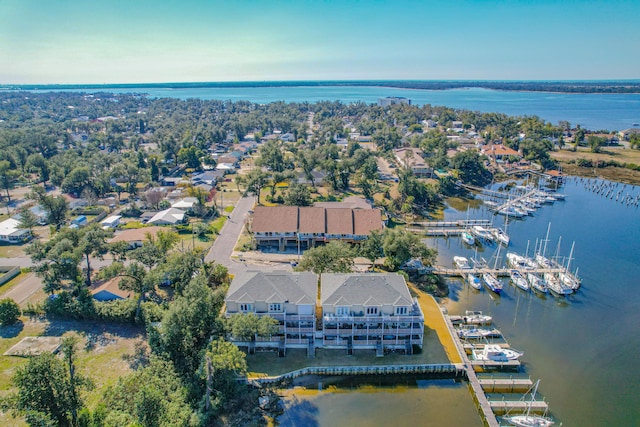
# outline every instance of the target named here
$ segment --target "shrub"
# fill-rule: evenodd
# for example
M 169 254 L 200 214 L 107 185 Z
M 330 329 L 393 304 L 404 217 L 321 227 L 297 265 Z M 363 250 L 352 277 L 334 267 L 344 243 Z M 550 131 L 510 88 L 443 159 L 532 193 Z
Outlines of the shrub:
M 16 323 L 21 314 L 21 311 L 19 306 L 15 301 L 10 298 L 7 298 L 0 300 L 0 325 L 8 325 Z

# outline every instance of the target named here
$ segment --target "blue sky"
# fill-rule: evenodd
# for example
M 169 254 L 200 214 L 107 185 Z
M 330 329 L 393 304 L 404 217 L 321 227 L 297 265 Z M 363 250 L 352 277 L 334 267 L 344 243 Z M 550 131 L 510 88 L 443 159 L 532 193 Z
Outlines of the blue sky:
M 154 1 L 148 0 L 0 0 L 0 84 L 39 83 L 106 83 L 342 79 L 535 79 L 640 79 L 640 1 L 580 1 L 574 0 L 504 1 L 428 1 L 275 0 L 271 1 L 213 0 Z

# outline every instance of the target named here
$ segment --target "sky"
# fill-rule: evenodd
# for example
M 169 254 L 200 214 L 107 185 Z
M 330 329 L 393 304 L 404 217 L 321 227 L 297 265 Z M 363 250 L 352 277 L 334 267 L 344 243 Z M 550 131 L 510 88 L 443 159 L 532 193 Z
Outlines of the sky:
M 250 1 L 246 0 L 102 0 L 0 0 L 0 84 L 84 84 L 296 80 L 362 80 L 381 79 L 412 80 L 545 80 L 640 79 L 640 0 L 562 0 L 466 0 L 421 1 L 291 0 Z

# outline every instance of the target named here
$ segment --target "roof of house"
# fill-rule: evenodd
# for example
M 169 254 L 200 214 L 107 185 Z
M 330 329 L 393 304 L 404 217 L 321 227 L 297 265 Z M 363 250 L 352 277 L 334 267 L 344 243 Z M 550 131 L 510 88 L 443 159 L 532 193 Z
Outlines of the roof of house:
M 230 285 L 225 301 L 256 303 L 254 302 L 265 302 L 315 305 L 317 297 L 317 283 L 318 277 L 315 273 L 307 272 L 263 271 L 247 271 L 236 276 Z
M 420 148 L 407 147 L 405 148 L 394 149 L 394 153 L 397 158 L 408 166 L 412 168 L 424 168 L 428 167 L 423 158 L 423 152 Z M 407 155 L 410 151 L 414 155 Z
M 298 207 L 294 206 L 277 206 L 271 207 L 261 206 L 257 206 L 254 211 L 254 217 L 252 225 L 253 232 L 296 232 L 298 229 Z
M 106 292 L 115 296 L 119 298 L 124 299 L 128 298 L 132 295 L 132 291 L 120 289 L 119 284 L 123 277 L 116 277 L 107 281 L 101 285 L 91 291 L 91 294 L 95 296 L 97 294 L 102 292 Z
M 114 215 L 108 217 L 102 221 L 101 220 L 101 224 L 110 224 L 116 222 L 117 222 L 123 217 L 120 215 Z
M 8 218 L 0 223 L 0 235 L 5 236 L 9 236 L 14 234 L 17 235 L 28 233 L 28 230 L 24 229 L 20 227 L 20 221 L 13 218 Z
M 353 234 L 353 210 L 345 208 L 338 208 L 334 209 L 326 209 L 327 228 L 326 232 L 329 234 Z
M 321 276 L 321 305 L 338 305 L 349 306 L 360 305 L 365 306 L 369 305 L 376 306 L 388 305 L 403 306 L 408 306 L 412 305 L 412 299 L 405 281 L 403 277 L 395 273 L 364 273 L 346 274 L 326 273 Z
M 111 243 L 122 241 L 129 242 L 143 241 L 146 240 L 147 235 L 154 237 L 157 235 L 158 231 L 163 230 L 163 227 L 155 226 L 149 227 L 144 227 L 136 229 L 130 229 L 124 230 L 120 232 L 109 241 Z
M 369 235 L 373 230 L 382 231 L 382 222 L 380 212 L 378 209 L 357 209 L 353 211 L 354 235 Z
M 326 226 L 326 222 L 325 209 L 318 207 L 299 207 L 299 233 L 324 233 Z
M 151 218 L 148 222 L 152 224 L 155 223 L 167 223 L 174 224 L 179 222 L 184 219 L 185 212 L 182 210 L 173 207 L 159 212 Z
M 492 145 L 491 147 L 485 148 L 485 153 L 488 153 L 492 155 L 511 156 L 521 156 L 519 152 L 503 145 Z
M 173 207 L 171 208 L 186 209 L 191 209 L 198 201 L 198 199 L 194 197 L 186 197 L 182 199 L 182 200 L 174 202 L 171 206 Z

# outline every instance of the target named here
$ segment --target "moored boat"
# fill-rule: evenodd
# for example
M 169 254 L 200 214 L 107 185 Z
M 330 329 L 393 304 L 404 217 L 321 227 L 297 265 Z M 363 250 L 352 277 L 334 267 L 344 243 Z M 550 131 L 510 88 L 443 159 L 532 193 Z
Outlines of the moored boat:
M 510 241 L 510 238 L 507 233 L 503 230 L 499 228 L 497 228 L 493 230 L 493 234 L 499 243 L 503 244 L 504 246 L 508 246 Z
M 475 339 L 480 339 L 494 337 L 500 337 L 502 336 L 500 331 L 496 329 L 479 328 L 474 325 L 470 326 L 462 327 L 457 331 L 458 337 L 470 340 Z
M 471 230 L 472 232 L 477 238 L 486 242 L 493 242 L 494 238 L 492 233 L 490 231 L 484 227 L 478 225 L 474 225 Z
M 573 293 L 572 289 L 566 286 L 552 273 L 544 273 L 544 279 L 550 292 L 559 297 L 565 297 Z
M 519 359 L 524 353 L 511 348 L 503 348 L 499 345 L 495 344 L 488 344 L 479 349 L 474 349 L 472 352 L 475 360 L 501 362 L 506 362 Z
M 510 271 L 510 277 L 512 281 L 515 285 L 523 290 L 528 291 L 530 288 L 529 284 L 522 274 L 517 270 L 513 269 L 511 270 Z
M 465 230 L 466 231 L 463 231 L 461 236 L 464 243 L 468 245 L 474 245 L 475 243 L 475 237 L 469 232 Z
M 468 309 L 462 319 L 463 323 L 468 324 L 473 324 L 477 325 L 486 324 L 490 324 L 492 321 L 492 317 L 484 314 L 480 311 L 470 311 Z
M 479 277 L 471 273 L 467 273 L 467 280 L 470 286 L 479 291 L 482 287 L 482 283 Z
M 502 290 L 502 285 L 500 282 L 492 273 L 486 272 L 487 273 L 483 273 L 482 278 L 488 289 L 495 293 L 500 293 Z
M 472 267 L 470 267 L 468 259 L 466 257 L 458 256 L 453 256 L 453 260 L 458 269 L 469 269 Z
M 512 415 L 507 414 L 503 419 L 512 425 L 520 427 L 549 427 L 556 423 L 553 420 L 545 416 L 533 414 L 532 411 L 532 405 L 535 400 L 539 383 L 539 379 L 530 390 L 531 394 L 531 397 L 527 405 L 527 409 L 524 414 Z
M 527 278 L 533 290 L 541 293 L 545 294 L 549 291 L 545 282 L 541 277 L 536 274 L 530 272 L 528 273 L 527 274 Z

